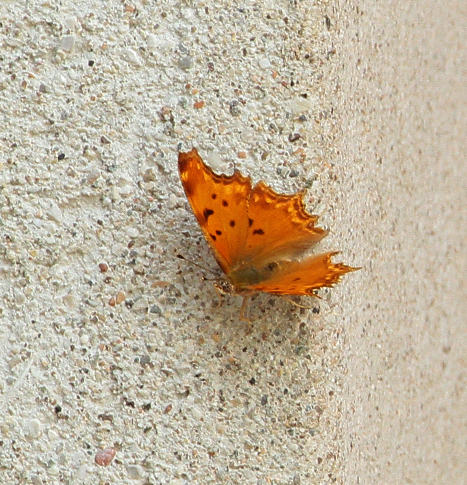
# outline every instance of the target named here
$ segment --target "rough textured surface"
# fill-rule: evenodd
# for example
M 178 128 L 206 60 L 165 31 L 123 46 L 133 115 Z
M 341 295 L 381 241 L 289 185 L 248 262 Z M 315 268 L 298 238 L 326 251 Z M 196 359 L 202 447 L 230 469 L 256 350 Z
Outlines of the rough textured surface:
M 86 2 L 5 2 L 1 4 L 0 141 L 0 483 L 282 484 L 381 483 L 465 483 L 465 391 L 466 236 L 466 99 L 465 7 L 452 2 L 368 3 L 256 2 Z M 365 267 L 324 296 L 313 311 L 300 310 L 280 299 L 261 294 L 252 304 L 253 331 L 250 335 L 238 318 L 239 301 L 232 298 L 216 309 L 216 295 L 201 271 L 176 258 L 177 252 L 217 270 L 184 196 L 176 169 L 177 150 L 194 145 L 217 171 L 230 171 L 234 165 L 285 193 L 309 186 L 308 206 L 331 231 L 322 248 L 341 249 L 344 262 Z
M 466 6 L 460 2 L 418 1 L 405 4 L 398 2 L 363 2 L 350 11 L 343 5 L 337 22 L 343 27 L 341 66 L 338 75 L 341 86 L 338 109 L 354 115 L 342 121 L 338 147 L 343 157 L 355 161 L 351 171 L 339 174 L 348 205 L 338 214 L 354 227 L 350 244 L 367 258 L 360 288 L 346 302 L 346 309 L 353 317 L 346 329 L 344 364 L 348 371 L 344 384 L 344 412 L 341 422 L 344 440 L 344 473 L 350 483 L 446 483 L 465 484 L 467 475 L 466 448 L 467 380 L 466 366 L 467 338 L 465 322 L 467 295 L 467 217 L 465 207 L 467 199 L 467 99 L 464 92 L 467 80 L 467 53 L 462 47 L 467 29 Z

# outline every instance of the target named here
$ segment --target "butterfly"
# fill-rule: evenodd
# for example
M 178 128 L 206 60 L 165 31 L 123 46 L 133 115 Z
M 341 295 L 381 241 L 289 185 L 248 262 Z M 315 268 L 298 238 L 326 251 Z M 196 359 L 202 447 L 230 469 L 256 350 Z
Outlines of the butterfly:
M 259 292 L 281 295 L 304 295 L 315 296 L 315 290 L 324 287 L 332 287 L 344 274 L 358 269 L 341 263 L 335 264 L 330 259 L 339 252 L 331 252 L 310 256 L 304 254 L 327 235 L 327 231 L 315 226 L 319 216 L 308 214 L 303 203 L 304 191 L 289 195 L 279 194 L 261 181 L 253 186 L 250 178 L 235 170 L 233 175 L 217 174 L 203 162 L 195 147 L 187 153 L 180 152 L 178 159 L 180 177 L 191 207 L 220 267 L 225 274 L 225 278 L 214 285 L 221 293 L 236 294 L 244 296 L 239 319 L 250 321 L 244 314 L 248 298 Z

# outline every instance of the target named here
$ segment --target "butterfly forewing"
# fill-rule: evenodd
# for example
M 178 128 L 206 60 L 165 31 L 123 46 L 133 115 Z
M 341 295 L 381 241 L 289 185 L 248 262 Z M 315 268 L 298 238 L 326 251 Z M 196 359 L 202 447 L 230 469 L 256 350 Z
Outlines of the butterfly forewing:
M 261 181 L 254 188 L 251 193 L 248 208 L 248 215 L 249 227 L 245 247 L 243 252 L 244 258 L 255 263 L 256 261 L 267 262 L 295 258 L 325 237 L 327 233 L 324 229 L 314 226 L 319 217 L 310 214 L 306 211 L 302 199 L 303 195 L 301 192 L 291 195 L 285 195 L 277 193 Z
M 179 153 L 179 171 L 183 186 L 193 211 L 208 242 L 213 249 L 218 262 L 224 272 L 228 273 L 233 264 L 241 257 L 241 253 L 244 246 L 248 229 L 247 207 L 251 186 L 250 177 L 244 177 L 240 172 L 236 171 L 230 176 L 224 174 L 220 175 L 215 174 L 202 160 L 194 147 L 189 153 Z

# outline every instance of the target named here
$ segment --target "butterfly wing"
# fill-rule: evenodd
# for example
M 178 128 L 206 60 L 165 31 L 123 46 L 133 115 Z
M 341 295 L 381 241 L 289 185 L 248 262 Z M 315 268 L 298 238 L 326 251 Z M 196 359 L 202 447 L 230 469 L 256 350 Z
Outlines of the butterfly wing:
M 232 284 L 238 289 L 246 289 L 268 280 L 276 274 L 279 262 L 282 268 L 286 263 L 290 264 L 311 247 L 327 235 L 327 231 L 319 227 L 315 227 L 318 217 L 307 212 L 303 202 L 303 192 L 289 195 L 278 194 L 263 182 L 258 182 L 251 192 L 248 207 L 248 225 L 245 243 L 241 253 L 241 259 L 236 261 L 228 276 Z
M 333 264 L 331 260 L 332 256 L 338 254 L 338 252 L 331 252 L 308 257 L 301 261 L 288 261 L 277 263 L 277 266 L 271 266 L 270 278 L 257 284 L 247 287 L 254 291 L 258 291 L 270 293 L 290 295 L 309 295 L 313 294 L 314 290 L 324 287 L 331 287 L 339 281 L 340 277 L 346 273 L 356 270 L 360 268 L 353 268 L 341 263 Z
M 259 261 L 264 262 L 295 258 L 325 237 L 328 233 L 323 229 L 315 226 L 319 216 L 309 214 L 305 209 L 303 201 L 303 191 L 292 195 L 285 195 L 277 193 L 261 181 L 253 189 L 251 193 L 248 208 L 249 227 L 245 247 L 243 251 L 244 258 L 252 262 Z
M 210 245 L 220 266 L 224 272 L 228 273 L 234 262 L 239 259 L 247 237 L 248 225 L 247 207 L 251 189 L 251 178 L 243 176 L 237 169 L 232 176 L 223 174 L 219 175 L 214 173 L 203 161 L 194 147 L 189 153 L 179 153 L 178 163 L 181 180 L 189 202 L 206 239 Z

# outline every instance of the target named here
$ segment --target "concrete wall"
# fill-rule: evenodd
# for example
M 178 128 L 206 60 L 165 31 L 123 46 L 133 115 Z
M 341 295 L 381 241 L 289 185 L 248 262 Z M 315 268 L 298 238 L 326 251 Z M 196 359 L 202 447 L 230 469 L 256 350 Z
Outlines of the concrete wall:
M 86 0 L 82 2 L 3 2 L 0 8 L 0 483 L 283 484 L 465 484 L 466 214 L 466 11 L 461 2 L 298 2 L 280 1 L 262 2 L 127 2 Z M 338 259 L 363 268 L 311 303 L 314 310 L 299 309 L 281 298 L 260 294 L 251 304 L 252 329 L 238 319 L 239 298 L 226 298 L 220 309 L 207 273 L 176 257 L 177 253 L 219 271 L 186 201 L 177 173 L 177 151 L 193 147 L 219 172 L 229 172 L 235 167 L 287 194 L 309 186 L 305 202 L 330 232 L 320 249 L 340 249 Z M 109 467 L 105 462 L 98 450 L 117 452 Z

